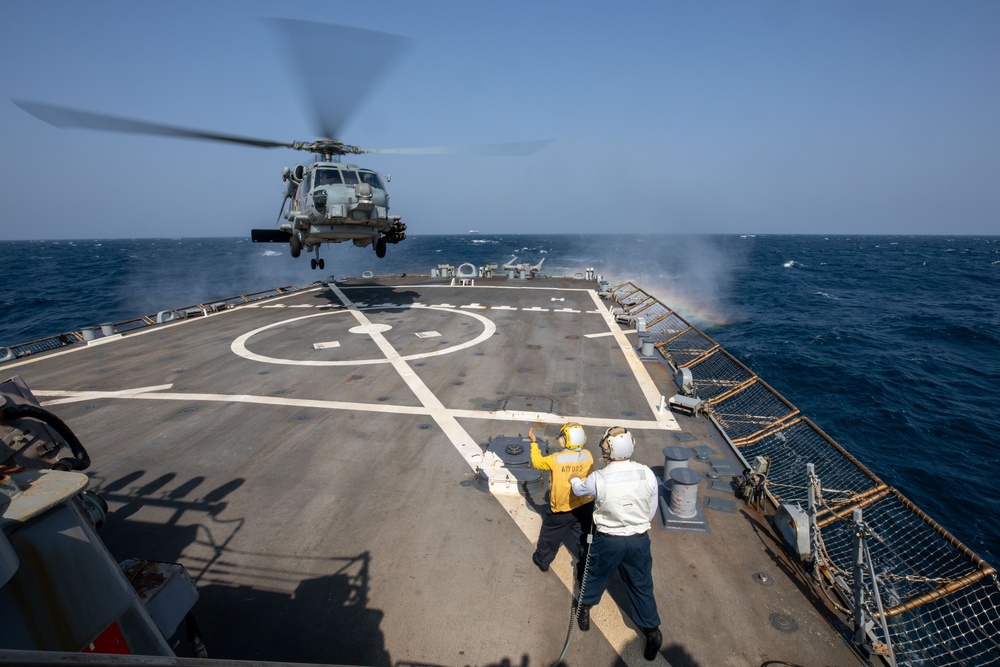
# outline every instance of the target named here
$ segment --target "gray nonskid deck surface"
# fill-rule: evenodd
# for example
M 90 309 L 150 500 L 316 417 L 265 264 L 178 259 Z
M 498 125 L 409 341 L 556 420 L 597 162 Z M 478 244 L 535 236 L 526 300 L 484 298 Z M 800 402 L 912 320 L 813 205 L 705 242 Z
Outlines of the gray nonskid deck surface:
M 577 419 L 586 425 L 592 453 L 605 427 L 624 422 L 639 436 L 639 459 L 662 472 L 662 447 L 677 444 L 681 429 L 721 461 L 731 455 L 704 421 L 657 413 L 654 399 L 674 392 L 663 365 L 638 362 L 619 328 L 584 281 L 534 281 L 513 290 L 511 280 L 477 281 L 476 287 L 425 285 L 411 279 L 405 286 L 346 283 L 270 301 L 5 366 L 25 379 L 42 402 L 68 422 L 91 452 L 93 483 L 113 510 L 101 534 L 117 559 L 134 556 L 183 563 L 197 582 L 201 597 L 195 609 L 211 655 L 225 658 L 381 665 L 549 665 L 562 650 L 570 612 L 570 559 L 563 549 L 549 573 L 540 573 L 530 561 L 545 500 L 543 492 L 495 494 L 473 474 L 491 438 L 525 435 L 532 423 L 543 437 L 553 438 L 561 420 Z M 861 665 L 789 568 L 764 519 L 734 502 L 735 511 L 705 510 L 711 533 L 653 531 L 655 582 L 665 638 L 663 654 L 672 665 L 760 665 L 770 660 L 805 665 Z M 595 612 L 590 633 L 576 633 L 565 662 L 570 665 L 643 664 L 639 639 L 627 618 L 624 594 L 614 585 Z M 703 495 L 732 500 L 732 495 L 702 486 Z M 755 583 L 762 571 L 771 585 Z

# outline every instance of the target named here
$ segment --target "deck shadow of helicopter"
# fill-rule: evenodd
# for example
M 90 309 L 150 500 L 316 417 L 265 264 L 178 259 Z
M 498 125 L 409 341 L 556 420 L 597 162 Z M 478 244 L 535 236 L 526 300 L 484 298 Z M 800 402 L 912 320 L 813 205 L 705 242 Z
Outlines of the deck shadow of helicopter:
M 100 531 L 101 538 L 117 561 L 133 557 L 183 564 L 197 585 L 199 598 L 193 610 L 210 655 L 217 658 L 378 665 L 391 665 L 379 626 L 384 613 L 368 606 L 369 552 L 348 556 L 307 557 L 294 554 L 245 553 L 234 548 L 231 542 L 245 524 L 244 518 L 223 518 L 228 496 L 245 484 L 244 478 L 235 478 L 199 495 L 206 478 L 197 475 L 178 484 L 177 473 L 167 472 L 147 481 L 145 470 L 135 470 L 109 482 L 94 474 L 95 490 L 114 507 Z M 169 640 L 179 657 L 194 657 L 182 625 Z M 261 586 L 236 583 L 236 577 L 263 582 Z M 299 580 L 293 569 L 315 571 Z
M 301 581 L 291 594 L 242 585 L 210 584 L 199 587 L 201 613 L 212 621 L 201 623 L 206 642 L 211 642 L 212 655 L 244 660 L 372 665 L 379 667 L 392 664 L 380 626 L 384 613 L 368 606 L 368 589 L 370 553 L 365 552 L 349 557 L 334 556 L 323 558 L 324 563 L 336 567 L 334 573 Z
M 165 473 L 154 479 L 136 485 L 146 474 L 144 470 L 137 470 L 126 474 L 111 482 L 102 482 L 100 475 L 91 475 L 95 482 L 94 490 L 111 505 L 119 505 L 108 516 L 101 530 L 101 538 L 116 558 L 140 557 L 165 562 L 181 562 L 186 549 L 206 535 L 212 536 L 213 531 L 203 523 L 191 522 L 191 515 L 203 517 L 211 524 L 225 527 L 226 539 L 212 548 L 217 553 L 239 529 L 243 523 L 243 519 L 221 519 L 220 515 L 227 508 L 226 497 L 244 484 L 245 479 L 235 478 L 199 496 L 189 498 L 205 481 L 205 477 L 195 476 L 169 490 L 165 489 L 178 477 L 174 472 Z M 164 518 L 160 523 L 131 518 L 145 508 Z M 200 576 L 198 565 L 191 563 L 184 563 L 195 580 Z M 204 560 L 200 571 L 204 572 L 214 559 L 210 557 Z M 133 553 L 136 544 L 143 544 L 143 553 Z M 208 543 L 216 542 L 210 536 Z
M 362 305 L 365 310 L 376 310 L 379 305 L 391 304 L 392 308 L 410 308 L 419 301 L 420 296 L 418 292 L 408 290 L 388 289 L 380 287 L 377 277 L 370 282 L 366 280 L 363 286 L 352 287 L 346 295 L 352 304 Z M 312 297 L 324 305 L 330 305 L 336 307 L 345 307 L 336 292 L 330 289 L 317 291 Z

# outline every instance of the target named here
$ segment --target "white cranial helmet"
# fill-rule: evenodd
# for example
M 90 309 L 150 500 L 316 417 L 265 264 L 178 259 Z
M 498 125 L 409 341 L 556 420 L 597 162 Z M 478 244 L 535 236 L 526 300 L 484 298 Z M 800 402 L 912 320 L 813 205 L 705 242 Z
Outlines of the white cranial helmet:
M 627 459 L 633 455 L 635 445 L 634 440 L 630 432 L 625 427 L 611 427 L 606 432 L 601 444 L 601 448 L 603 453 L 603 458 L 614 461 Z
M 582 426 L 576 423 L 566 423 L 560 428 L 559 438 L 560 444 L 564 447 L 576 450 L 583 448 L 586 443 L 586 433 Z

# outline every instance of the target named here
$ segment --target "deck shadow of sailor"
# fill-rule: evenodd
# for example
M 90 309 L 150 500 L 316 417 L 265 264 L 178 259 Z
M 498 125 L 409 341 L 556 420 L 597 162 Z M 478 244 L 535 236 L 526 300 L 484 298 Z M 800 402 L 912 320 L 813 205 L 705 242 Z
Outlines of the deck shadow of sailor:
M 661 650 L 661 653 L 671 667 L 706 667 L 694 659 L 694 658 L 687 649 L 675 643 L 670 643 Z
M 605 592 L 612 600 L 623 625 L 633 630 L 640 631 L 628 613 L 630 602 L 625 585 L 618 576 L 614 576 L 611 580 Z M 659 652 L 666 660 L 670 667 L 709 667 L 697 661 L 684 646 L 675 642 L 668 636 Z M 640 632 L 636 638 L 630 641 L 635 644 L 640 654 L 644 650 L 645 642 Z

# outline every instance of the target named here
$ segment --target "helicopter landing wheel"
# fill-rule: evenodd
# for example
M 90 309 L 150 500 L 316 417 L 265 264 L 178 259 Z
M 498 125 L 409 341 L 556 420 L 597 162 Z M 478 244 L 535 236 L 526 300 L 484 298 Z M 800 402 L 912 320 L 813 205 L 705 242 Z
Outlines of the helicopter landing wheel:
M 311 264 L 311 269 L 315 270 L 317 267 L 317 261 L 314 257 L 310 260 Z
M 300 255 L 302 247 L 301 241 L 296 235 L 292 235 L 289 240 L 290 251 L 292 258 L 298 258 Z
M 322 258 L 316 259 L 318 258 L 313 258 L 309 261 L 311 262 L 311 267 L 313 270 L 317 269 L 323 270 L 325 267 L 325 262 Z
M 386 241 L 385 237 L 381 237 L 374 243 L 375 253 L 378 258 L 384 258 L 386 254 Z

